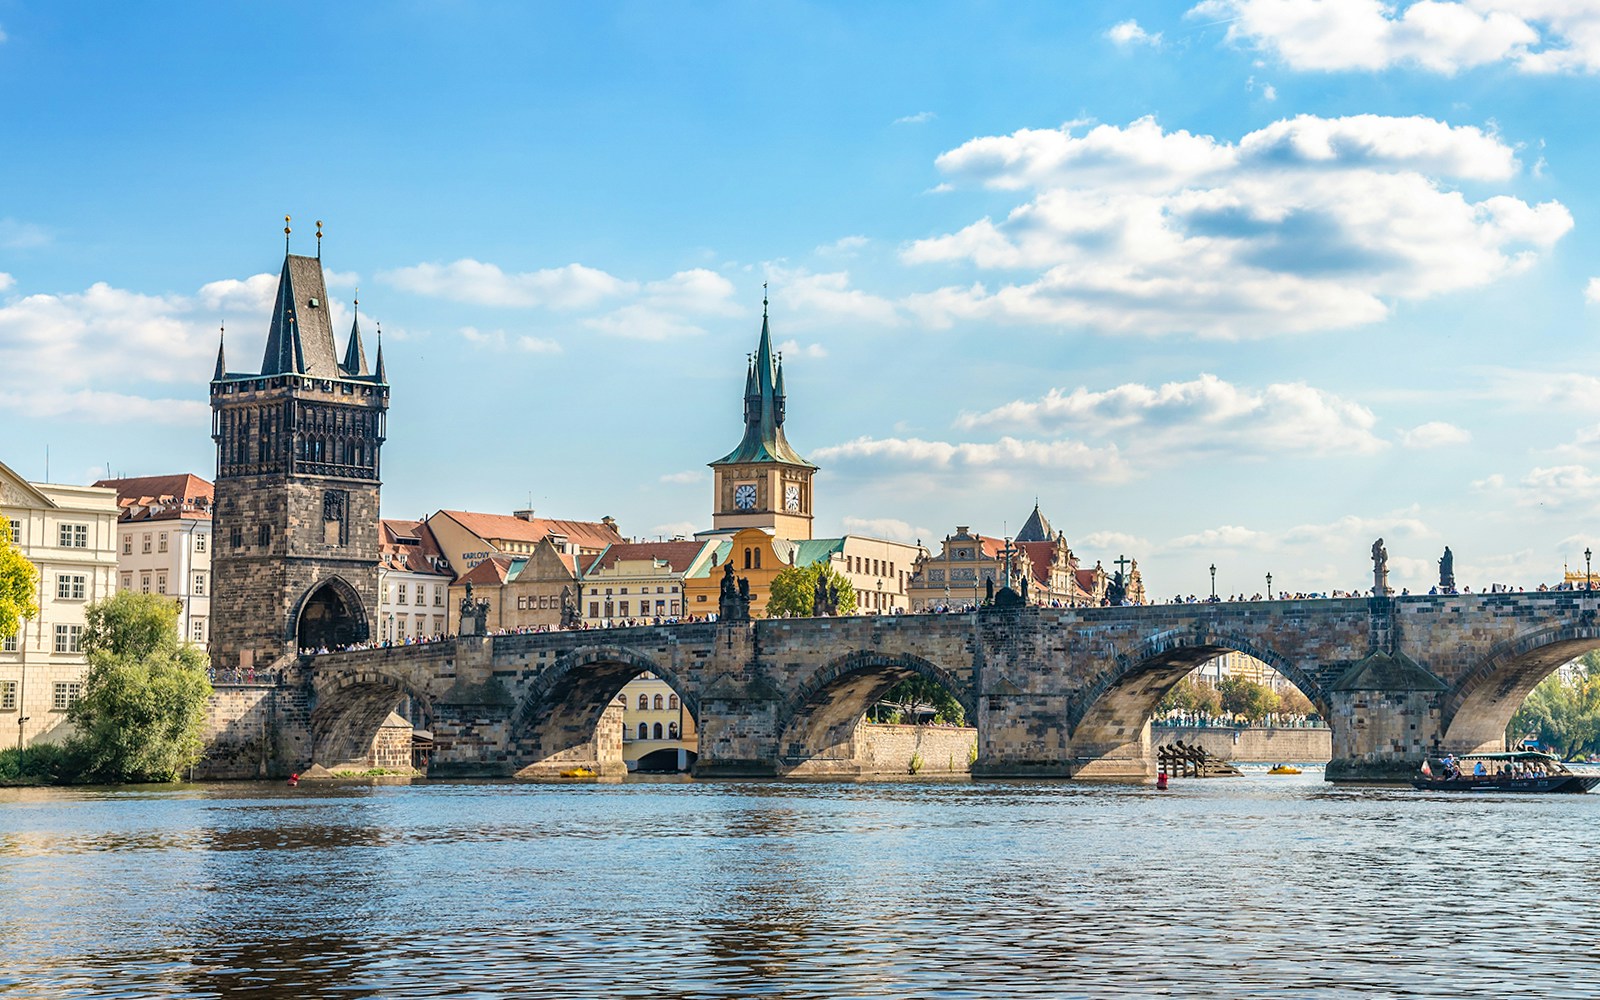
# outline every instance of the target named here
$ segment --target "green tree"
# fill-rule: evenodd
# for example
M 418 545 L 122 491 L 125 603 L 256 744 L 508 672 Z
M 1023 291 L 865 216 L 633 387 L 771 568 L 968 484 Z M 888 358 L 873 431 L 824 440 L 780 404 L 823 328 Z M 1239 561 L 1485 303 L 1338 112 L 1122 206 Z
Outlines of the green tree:
M 19 634 L 21 620 L 35 618 L 38 614 L 36 599 L 38 573 L 32 563 L 13 545 L 7 532 L 0 532 L 0 638 Z
M 1542 745 L 1552 747 L 1564 758 L 1600 750 L 1600 653 L 1591 652 L 1573 663 L 1571 670 L 1552 674 L 1535 687 L 1513 717 L 1507 729 L 1508 742 L 1515 744 L 1531 733 Z
M 897 705 L 900 719 L 917 719 L 919 715 L 918 709 L 922 706 L 931 706 L 934 710 L 934 722 L 942 724 L 962 725 L 965 721 L 963 708 L 953 695 L 941 684 L 919 675 L 900 682 L 890 689 L 879 701 Z
M 852 583 L 824 561 L 807 566 L 789 566 L 775 575 L 770 585 L 766 613 L 767 617 L 808 617 L 813 615 L 816 586 L 819 578 L 824 576 L 838 592 L 838 614 L 853 614 L 857 608 L 857 598 Z
M 1222 708 L 1221 697 L 1216 688 L 1208 683 L 1198 681 L 1191 675 L 1183 678 L 1169 690 L 1157 707 L 1158 713 L 1164 713 L 1175 709 L 1189 713 L 1218 714 Z
M 201 758 L 206 705 L 211 692 L 204 652 L 177 639 L 177 604 L 166 597 L 124 591 L 88 607 L 83 642 L 89 663 L 82 696 L 68 712 L 77 731 L 67 746 L 81 780 L 99 782 L 175 781 Z
M 1277 711 L 1279 703 L 1278 696 L 1269 687 L 1242 677 L 1229 676 L 1223 679 L 1217 686 L 1224 712 L 1231 715 L 1240 716 L 1251 722 L 1261 721 L 1268 714 Z

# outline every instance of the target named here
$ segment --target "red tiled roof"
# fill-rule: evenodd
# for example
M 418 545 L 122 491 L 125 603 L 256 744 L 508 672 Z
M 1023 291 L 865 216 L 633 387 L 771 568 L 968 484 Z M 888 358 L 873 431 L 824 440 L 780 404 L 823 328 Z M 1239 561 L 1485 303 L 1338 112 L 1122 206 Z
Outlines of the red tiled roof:
M 118 493 L 119 521 L 135 521 L 189 519 L 210 519 L 215 490 L 211 482 L 192 474 L 172 474 L 159 476 L 102 479 L 92 485 L 96 487 L 113 489 Z
M 1031 565 L 1034 577 L 1043 584 L 1048 582 L 1053 559 L 1055 558 L 1056 543 L 1052 541 L 1039 541 L 1016 543 L 1018 548 L 1022 549 L 1027 555 Z
M 657 541 L 659 542 L 614 543 L 590 566 L 587 572 L 614 568 L 620 561 L 639 561 L 653 559 L 667 561 L 673 572 L 681 573 L 687 570 L 706 543 L 701 541 Z
M 435 537 L 424 521 L 405 519 L 381 519 L 379 537 L 380 562 L 383 568 L 429 575 L 453 576 Z
M 486 559 L 461 576 L 455 583 L 460 584 L 471 583 L 477 585 L 485 584 L 499 586 L 506 582 L 510 566 L 513 560 L 511 556 L 495 555 Z
M 552 535 L 561 535 L 581 548 L 599 550 L 624 540 L 614 527 L 598 522 L 538 518 L 526 519 L 513 516 L 441 509 L 440 513 L 450 516 L 468 530 L 487 540 L 499 539 L 535 542 Z
M 1089 593 L 1093 593 L 1096 587 L 1095 570 L 1091 569 L 1079 569 L 1075 571 L 1075 575 L 1080 588 Z

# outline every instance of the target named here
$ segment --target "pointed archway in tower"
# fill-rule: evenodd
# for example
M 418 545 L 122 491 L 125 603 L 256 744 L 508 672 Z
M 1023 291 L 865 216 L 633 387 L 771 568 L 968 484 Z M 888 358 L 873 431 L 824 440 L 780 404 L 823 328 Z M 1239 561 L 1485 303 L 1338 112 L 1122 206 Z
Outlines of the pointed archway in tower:
M 366 640 L 370 636 L 366 610 L 356 589 L 339 577 L 334 577 L 320 583 L 309 591 L 301 602 L 295 618 L 294 634 L 297 648 L 335 650 Z

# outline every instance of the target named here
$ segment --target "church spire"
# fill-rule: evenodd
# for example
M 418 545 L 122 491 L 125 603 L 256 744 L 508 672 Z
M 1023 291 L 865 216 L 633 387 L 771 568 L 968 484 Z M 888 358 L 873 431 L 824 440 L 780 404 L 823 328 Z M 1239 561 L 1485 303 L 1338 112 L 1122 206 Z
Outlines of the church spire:
M 810 468 L 815 468 L 789 445 L 783 433 L 784 407 L 781 366 L 772 348 L 768 302 L 764 287 L 762 324 L 757 349 L 747 373 L 745 393 L 745 421 L 744 438 L 736 450 L 712 465 L 752 462 L 778 462 Z
M 226 369 L 224 349 L 225 331 L 225 324 L 219 328 L 219 343 L 216 367 L 214 375 L 214 381 L 219 381 L 225 378 L 226 374 Z
M 387 385 L 386 372 L 382 348 L 381 331 L 381 322 L 377 327 L 376 355 L 375 364 L 376 368 L 374 376 L 379 384 Z
M 369 375 L 359 325 L 359 297 L 353 299 L 354 316 L 341 369 L 348 376 L 365 376 Z

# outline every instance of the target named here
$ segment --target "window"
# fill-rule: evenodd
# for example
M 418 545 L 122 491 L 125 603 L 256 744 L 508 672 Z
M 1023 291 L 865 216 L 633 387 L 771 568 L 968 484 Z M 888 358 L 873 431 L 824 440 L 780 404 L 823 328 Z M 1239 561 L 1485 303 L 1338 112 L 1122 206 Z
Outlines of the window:
M 9 652 L 16 652 L 19 647 L 19 637 L 15 633 L 0 640 L 0 651 Z
M 597 618 L 600 616 L 599 603 L 592 600 L 589 607 L 589 618 Z
M 207 534 L 203 533 L 195 533 L 193 537 L 193 548 L 196 553 L 203 553 L 207 551 Z
M 257 543 L 259 547 L 268 547 L 271 542 L 272 533 L 270 524 L 262 524 L 258 526 L 258 541 Z
M 669 710 L 679 710 L 679 700 L 677 694 L 673 694 L 668 696 L 668 706 Z
M 425 585 L 418 582 L 415 586 L 415 604 L 422 607 L 425 603 Z
M 0 711 L 15 711 L 17 707 L 17 681 L 0 681 Z
M 638 697 L 638 706 L 639 710 L 649 710 L 649 700 L 648 695 L 641 693 Z
M 233 549 L 238 549 L 242 547 L 242 528 L 238 526 L 233 526 L 230 531 L 230 547 Z
M 121 573 L 120 582 L 120 590 L 132 590 L 132 571 L 125 571 Z
M 664 705 L 664 700 L 662 694 L 656 694 L 653 699 L 653 703 L 652 708 L 658 711 L 663 709 Z
M 74 625 L 56 624 L 54 628 L 54 653 L 75 653 L 80 651 L 80 641 L 83 625 Z
M 406 605 L 408 591 L 406 585 L 402 583 L 397 585 L 396 590 L 397 597 L 396 602 L 399 605 Z
M 152 536 L 149 532 L 142 535 L 142 543 L 141 552 L 148 555 L 152 550 Z
M 193 594 L 196 596 L 205 596 L 206 592 L 206 575 L 203 573 L 195 573 L 193 580 Z
M 132 554 L 132 534 L 125 534 L 123 537 L 122 554 Z
M 433 606 L 443 606 L 443 588 L 437 585 L 434 585 L 433 590 Z
M 81 697 L 82 685 L 78 682 L 55 682 L 53 686 L 53 698 L 52 709 L 58 711 L 65 711 Z
M 9 519 L 10 535 L 10 540 L 14 543 L 20 544 L 21 540 L 21 521 L 18 519 Z
M 165 553 L 169 551 L 169 536 L 167 532 L 160 532 L 158 538 L 158 552 Z
M 638 739 L 643 740 L 648 738 L 648 724 L 641 721 L 638 725 Z
M 151 584 L 151 576 L 149 572 L 143 572 L 141 575 L 141 593 L 149 593 Z
M 629 615 L 629 602 L 624 600 L 618 603 L 618 615 L 625 617 Z
M 57 579 L 56 595 L 58 599 L 83 600 L 85 596 L 85 576 L 76 574 L 58 574 Z
M 167 575 L 165 572 L 157 573 L 157 593 L 164 595 L 167 593 Z
M 658 722 L 653 725 L 653 738 L 659 740 L 663 738 L 663 727 L 662 723 Z
M 518 610 L 527 610 L 527 597 L 523 596 L 519 596 L 517 599 L 517 606 Z
M 59 529 L 59 543 L 60 547 L 87 548 L 88 526 L 81 524 L 60 524 Z
M 191 640 L 197 643 L 201 643 L 205 641 L 205 619 L 201 618 L 193 618 L 191 621 Z

